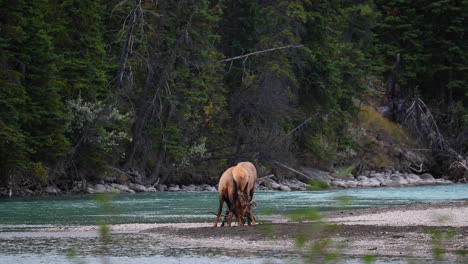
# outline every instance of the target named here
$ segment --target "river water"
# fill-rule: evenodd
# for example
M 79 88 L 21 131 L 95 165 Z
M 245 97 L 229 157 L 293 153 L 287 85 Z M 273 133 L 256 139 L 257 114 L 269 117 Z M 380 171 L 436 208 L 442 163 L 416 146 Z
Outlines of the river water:
M 123 194 L 113 196 L 110 203 L 111 208 L 104 208 L 90 195 L 35 197 L 0 199 L 0 263 L 104 263 L 98 256 L 99 242 L 95 232 L 81 232 L 77 233 L 63 232 L 54 233 L 34 232 L 36 228 L 63 226 L 95 225 L 97 221 L 104 220 L 112 224 L 155 223 L 197 223 L 212 222 L 213 218 L 207 211 L 216 211 L 218 201 L 216 192 L 178 192 L 176 193 L 157 193 Z M 327 190 L 296 192 L 256 192 L 255 199 L 258 205 L 256 211 L 261 220 L 263 211 L 276 215 L 285 215 L 292 211 L 308 208 L 315 208 L 320 211 L 361 208 L 419 203 L 442 202 L 468 200 L 468 184 L 455 184 L 451 185 L 389 188 Z M 301 263 L 300 257 L 292 254 L 265 252 L 245 253 L 222 251 L 212 249 L 182 248 L 169 249 L 161 246 L 138 233 L 130 234 L 116 234 L 123 245 L 120 249 L 112 251 L 109 257 L 110 263 L 261 263 L 269 262 L 278 263 Z M 380 258 L 377 263 L 406 263 L 406 259 Z M 78 248 L 79 257 L 74 259 L 66 256 L 69 249 Z M 349 258 L 345 263 L 363 263 L 358 259 Z M 153 244 L 150 248 L 146 247 L 140 248 L 136 245 L 146 245 Z M 345 205 L 342 201 L 348 201 Z

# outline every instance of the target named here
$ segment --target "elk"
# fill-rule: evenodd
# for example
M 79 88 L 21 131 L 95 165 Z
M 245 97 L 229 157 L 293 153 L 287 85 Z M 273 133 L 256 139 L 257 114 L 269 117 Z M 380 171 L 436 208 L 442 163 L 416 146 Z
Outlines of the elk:
M 257 171 L 254 165 L 250 162 L 241 162 L 236 165 L 242 167 L 248 171 L 249 175 L 248 190 L 249 200 L 249 204 L 250 205 L 245 208 L 246 219 L 248 224 L 256 225 L 255 218 L 251 207 L 253 202 L 252 201 L 256 185 L 257 175 Z
M 240 226 L 244 225 L 244 222 L 247 214 L 247 223 L 255 225 L 255 220 L 252 211 L 250 207 L 252 200 L 253 193 L 255 188 L 255 183 L 257 175 L 256 170 L 253 164 L 249 162 L 241 162 L 235 166 L 228 168 L 222 175 L 220 179 L 218 188 L 219 194 L 219 205 L 218 212 L 214 223 L 214 227 L 217 227 L 224 203 L 226 203 L 228 212 L 225 216 L 227 216 L 227 225 L 231 226 L 233 216 L 236 215 Z

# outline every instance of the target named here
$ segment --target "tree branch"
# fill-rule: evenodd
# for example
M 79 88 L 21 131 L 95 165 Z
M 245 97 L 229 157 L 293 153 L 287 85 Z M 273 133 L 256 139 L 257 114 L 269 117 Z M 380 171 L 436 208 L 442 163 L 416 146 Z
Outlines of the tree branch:
M 304 45 L 300 44 L 302 45 L 290 45 L 279 47 L 267 49 L 265 50 L 257 51 L 243 55 L 229 58 L 221 60 L 220 62 L 227 62 L 236 60 L 249 57 L 249 56 L 264 53 L 271 52 L 277 50 L 291 48 L 301 48 L 306 46 Z
M 301 172 L 296 170 L 281 163 L 275 160 L 273 160 L 273 162 L 281 166 L 298 174 L 310 180 L 314 180 L 314 179 Z

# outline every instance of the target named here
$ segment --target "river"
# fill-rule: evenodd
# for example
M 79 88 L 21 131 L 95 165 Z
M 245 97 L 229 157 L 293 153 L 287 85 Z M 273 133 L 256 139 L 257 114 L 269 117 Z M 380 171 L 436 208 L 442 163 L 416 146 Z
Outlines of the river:
M 57 232 L 51 233 L 34 231 L 46 227 L 68 227 L 88 225 L 94 225 L 99 221 L 104 220 L 112 224 L 156 223 L 198 223 L 213 222 L 213 216 L 206 211 L 215 211 L 217 207 L 217 192 L 178 192 L 176 193 L 156 193 L 122 194 L 113 196 L 110 202 L 111 208 L 105 209 L 90 195 L 7 198 L 0 199 L 0 263 L 74 263 L 81 261 L 85 263 L 102 263 L 95 249 L 100 247 L 96 232 Z M 463 200 L 468 200 L 468 184 L 454 184 L 450 185 L 388 188 L 326 190 L 295 192 L 257 192 L 254 197 L 258 205 L 256 210 L 261 222 L 264 211 L 275 215 L 286 215 L 291 211 L 309 208 L 315 208 L 320 211 L 338 210 L 420 203 L 445 202 Z M 118 237 L 121 247 L 110 251 L 110 263 L 216 263 L 220 262 L 227 263 L 263 263 L 270 261 L 277 263 L 300 262 L 300 257 L 292 254 L 265 252 L 257 252 L 253 254 L 205 249 L 179 247 L 171 249 L 161 246 L 138 233 L 120 233 L 112 235 Z M 375 263 L 407 263 L 404 259 L 384 259 L 380 259 Z M 65 256 L 74 248 L 79 249 L 76 259 Z M 346 259 L 346 264 L 361 263 L 359 259 Z M 152 243 L 150 248 L 144 246 Z

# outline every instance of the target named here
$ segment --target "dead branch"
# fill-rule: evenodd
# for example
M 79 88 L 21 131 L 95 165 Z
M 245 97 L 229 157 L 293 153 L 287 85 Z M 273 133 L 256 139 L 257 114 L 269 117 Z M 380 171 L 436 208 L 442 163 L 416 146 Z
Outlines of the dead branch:
M 302 123 L 301 124 L 297 126 L 284 136 L 277 141 L 278 142 L 280 142 L 287 138 L 287 137 L 293 133 L 301 127 L 309 122 L 315 117 L 319 114 L 318 113 L 310 117 Z
M 273 161 L 273 162 L 281 166 L 298 174 L 310 180 L 314 180 L 314 179 L 301 172 L 298 171 L 279 162 L 274 160 Z
M 419 166 L 419 168 L 417 169 L 412 166 L 412 164 L 409 164 L 408 167 L 413 171 L 417 173 L 421 173 L 423 170 L 423 164 L 422 162 Z
M 288 46 L 277 47 L 259 51 L 252 52 L 244 55 L 233 57 L 221 60 L 220 62 L 227 62 L 236 60 L 244 58 L 247 58 L 252 55 L 256 55 L 258 54 L 270 52 L 283 49 L 292 48 L 301 48 L 306 46 L 304 45 L 286 45 Z
M 257 178 L 257 182 L 258 182 L 265 181 L 263 180 L 276 176 L 274 174 L 271 174 L 269 175 Z

